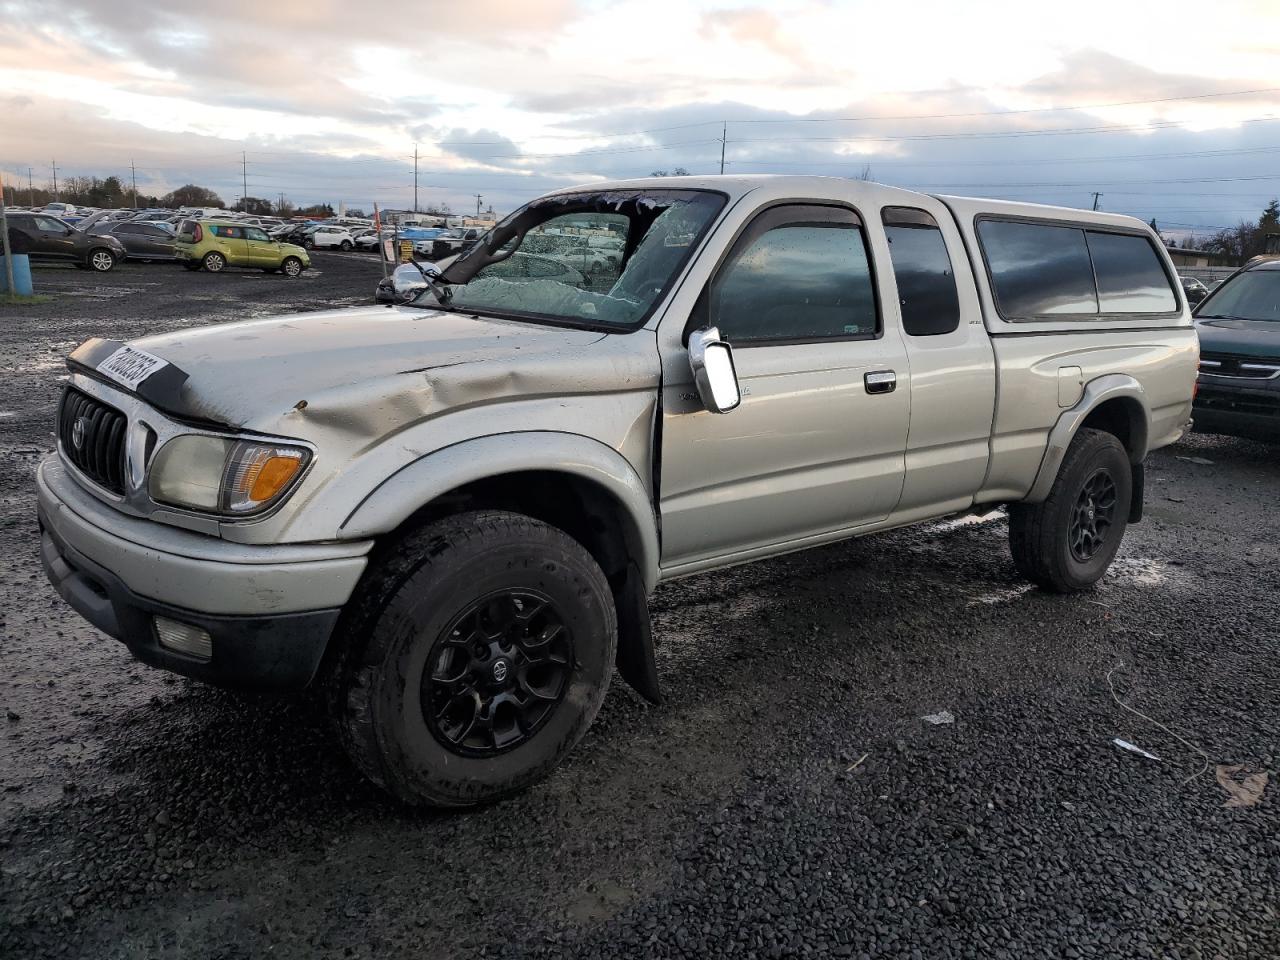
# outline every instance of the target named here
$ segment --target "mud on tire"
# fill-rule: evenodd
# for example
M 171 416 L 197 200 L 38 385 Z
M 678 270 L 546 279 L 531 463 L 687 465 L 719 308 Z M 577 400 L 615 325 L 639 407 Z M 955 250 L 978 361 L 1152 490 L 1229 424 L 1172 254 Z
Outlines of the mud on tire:
M 1009 534 L 1011 551 L 1016 568 L 1025 577 L 1050 592 L 1065 593 L 1089 590 L 1101 579 L 1114 558 L 1127 525 L 1132 493 L 1132 470 L 1127 452 L 1114 434 L 1087 428 L 1080 430 L 1070 444 L 1046 501 L 1036 504 L 1011 504 L 1009 508 Z
M 559 529 L 520 514 L 485 510 L 458 514 L 417 529 L 389 548 L 364 578 L 333 638 L 338 647 L 327 681 L 330 707 L 347 753 L 369 778 L 406 803 L 450 807 L 490 801 L 525 788 L 550 773 L 585 733 L 603 701 L 614 663 L 617 639 L 616 615 L 607 579 L 589 552 Z

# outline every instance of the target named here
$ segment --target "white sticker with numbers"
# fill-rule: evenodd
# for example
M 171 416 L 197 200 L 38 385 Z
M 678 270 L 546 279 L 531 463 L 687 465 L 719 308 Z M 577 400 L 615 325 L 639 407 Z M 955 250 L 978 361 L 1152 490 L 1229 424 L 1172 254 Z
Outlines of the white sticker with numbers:
M 97 365 L 97 370 L 117 382 L 132 390 L 154 373 L 167 366 L 168 362 L 159 357 L 129 346 L 122 346 Z

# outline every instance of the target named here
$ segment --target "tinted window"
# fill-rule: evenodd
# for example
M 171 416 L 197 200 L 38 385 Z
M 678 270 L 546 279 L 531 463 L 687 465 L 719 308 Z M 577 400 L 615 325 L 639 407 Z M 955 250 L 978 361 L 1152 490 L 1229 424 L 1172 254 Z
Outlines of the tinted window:
M 34 218 L 37 226 L 40 230 L 56 233 L 64 233 L 68 227 L 61 221 L 51 217 L 38 216 Z
M 790 223 L 774 227 L 754 238 L 721 271 L 712 290 L 710 320 L 731 343 L 776 340 L 802 340 L 872 336 L 878 331 L 875 300 L 867 252 L 861 228 L 851 223 Z
M 901 208 L 886 208 L 883 215 L 899 297 L 904 330 L 910 336 L 927 336 L 945 334 L 958 328 L 960 316 L 959 299 L 953 271 L 943 236 L 934 219 L 924 211 Z
M 1088 231 L 1087 237 L 1096 277 L 1101 313 L 1160 313 L 1178 310 L 1176 299 L 1167 276 L 1149 239 L 1143 236 L 1106 233 Z
M 117 234 L 143 234 L 144 228 L 139 224 L 125 223 L 116 226 L 112 231 Z
M 1097 314 L 1098 307 L 1092 268 L 1083 230 L 1072 227 L 1032 223 L 983 220 L 978 223 L 978 233 L 992 278 L 996 298 L 1002 314 L 1008 319 L 1022 319 L 1046 315 Z

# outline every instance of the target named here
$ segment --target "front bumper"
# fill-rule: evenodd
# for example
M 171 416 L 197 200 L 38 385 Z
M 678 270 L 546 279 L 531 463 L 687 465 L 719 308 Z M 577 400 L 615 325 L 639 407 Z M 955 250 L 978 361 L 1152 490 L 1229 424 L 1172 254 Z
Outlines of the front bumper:
M 287 690 L 304 688 L 316 674 L 339 614 L 364 570 L 369 543 L 249 547 L 121 515 L 79 490 L 55 457 L 42 463 L 37 478 L 42 564 L 57 592 L 95 627 L 123 642 L 140 661 L 197 679 L 233 688 Z M 208 659 L 161 646 L 152 619 L 157 614 L 207 631 L 212 641 Z
M 1193 407 L 1194 431 L 1266 440 L 1280 440 L 1280 380 L 1259 380 L 1243 378 L 1217 377 L 1200 373 L 1199 388 Z

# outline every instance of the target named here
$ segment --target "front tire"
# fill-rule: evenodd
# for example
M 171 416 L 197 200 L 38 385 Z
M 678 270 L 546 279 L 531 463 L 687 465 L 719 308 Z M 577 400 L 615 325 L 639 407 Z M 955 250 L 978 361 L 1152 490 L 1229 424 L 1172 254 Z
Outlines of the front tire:
M 296 278 L 303 272 L 303 266 L 300 259 L 296 257 L 287 257 L 282 262 L 280 269 L 283 274 L 290 278 Z
M 341 250 L 344 252 L 348 252 L 352 250 L 353 246 L 352 241 L 343 240 L 340 245 Z
M 1009 510 L 1010 550 L 1019 573 L 1044 589 L 1059 593 L 1079 592 L 1092 588 L 1103 576 L 1115 557 L 1127 525 L 1132 493 L 1132 468 L 1123 445 L 1113 434 L 1088 428 L 1080 430 L 1069 446 L 1047 500 L 1037 504 L 1011 504 Z
M 585 733 L 603 701 L 613 667 L 617 640 L 616 615 L 608 582 L 590 553 L 563 531 L 519 514 L 486 510 L 448 517 L 409 534 L 367 575 L 334 641 L 341 645 L 330 683 L 340 734 L 353 761 L 372 780 L 406 803 L 453 807 L 491 801 L 526 788 L 550 773 Z

